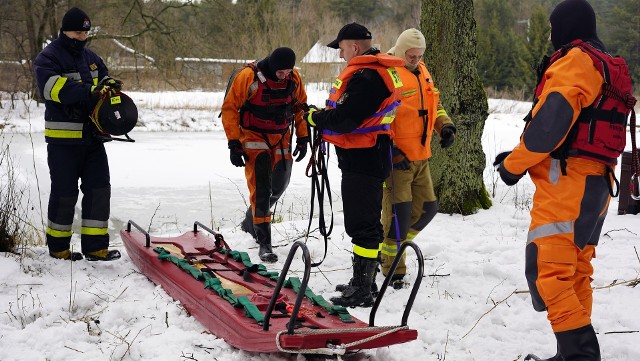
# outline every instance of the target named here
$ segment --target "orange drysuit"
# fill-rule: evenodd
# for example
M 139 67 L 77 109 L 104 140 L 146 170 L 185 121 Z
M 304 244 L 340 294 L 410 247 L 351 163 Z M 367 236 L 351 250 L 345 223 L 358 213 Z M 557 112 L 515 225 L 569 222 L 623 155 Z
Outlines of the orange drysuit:
M 591 324 L 592 289 L 590 284 L 593 271 L 591 264 L 610 200 L 611 179 L 604 164 L 583 158 L 571 157 L 567 159 L 566 175 L 562 175 L 560 161 L 549 155 L 563 143 L 583 108 L 590 106 L 601 92 L 603 78 L 594 66 L 590 57 L 579 48 L 572 48 L 567 54 L 551 64 L 544 73 L 545 84 L 532 111 L 532 117 L 521 137 L 519 144 L 503 162 L 504 170 L 516 176 L 528 173 L 536 187 L 526 248 L 526 274 L 534 307 L 538 311 L 547 310 L 549 320 L 555 333 L 572 330 Z
M 262 131 L 254 127 L 250 130 L 241 124 L 241 118 L 244 112 L 251 112 L 250 106 L 255 95 L 259 92 L 260 80 L 252 68 L 247 66 L 238 73 L 233 81 L 225 98 L 222 108 L 222 122 L 228 140 L 239 140 L 248 158 L 245 165 L 245 174 L 250 194 L 250 205 L 243 226 L 251 230 L 253 224 L 253 232 L 249 231 L 256 239 L 259 244 L 271 244 L 271 208 L 277 201 L 287 188 L 290 178 L 292 165 L 291 146 L 291 127 L 280 131 L 268 130 Z M 295 130 L 297 138 L 308 137 L 307 128 L 302 116 L 303 112 L 298 105 L 307 101 L 307 96 L 299 74 L 295 69 L 284 80 L 277 82 L 284 89 L 294 81 L 295 87 L 290 107 L 294 113 Z

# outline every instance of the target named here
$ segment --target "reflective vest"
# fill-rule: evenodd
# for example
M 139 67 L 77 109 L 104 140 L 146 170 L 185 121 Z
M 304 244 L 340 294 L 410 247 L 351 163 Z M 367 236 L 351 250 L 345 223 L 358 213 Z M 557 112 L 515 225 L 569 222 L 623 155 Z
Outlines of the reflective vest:
M 439 99 L 439 90 L 435 87 L 431 76 L 424 63 L 420 62 L 418 67 L 419 75 L 404 67 L 396 68 L 403 82 L 401 104 L 397 111 L 395 119 L 391 126 L 393 133 L 394 145 L 400 149 L 410 161 L 414 161 L 428 159 L 431 155 L 431 150 L 429 146 L 432 137 L 437 116 Z
M 257 67 L 255 62 L 246 65 L 252 68 L 255 74 L 255 80 L 251 85 L 248 91 L 249 94 L 255 93 L 251 98 L 246 101 L 240 109 L 240 123 L 243 128 L 263 133 L 269 133 L 282 134 L 286 133 L 294 120 L 294 108 L 293 106 L 296 102 L 294 94 L 297 85 L 290 74 L 284 81 L 275 81 L 265 77 L 261 70 Z
M 626 62 L 620 57 L 614 57 L 597 49 L 587 42 L 576 40 L 560 48 L 548 59 L 548 63 L 543 65 L 543 71 L 573 48 L 578 47 L 591 58 L 595 67 L 605 80 L 600 94 L 590 106 L 582 109 L 576 122 L 570 131 L 565 141 L 558 149 L 551 153 L 554 158 L 564 160 L 568 157 L 573 156 L 587 159 L 611 166 L 615 166 L 626 145 L 626 129 L 628 117 L 633 107 L 629 105 L 632 98 L 632 84 Z M 535 90 L 534 107 L 544 87 L 545 77 L 541 76 Z
M 391 95 L 382 102 L 375 113 L 363 120 L 359 127 L 349 133 L 340 133 L 327 130 L 323 130 L 323 140 L 333 144 L 338 147 L 347 149 L 354 148 L 368 148 L 375 145 L 379 134 L 392 134 L 390 125 L 395 117 L 397 108 L 400 104 L 402 82 L 395 68 L 396 67 L 404 66 L 404 60 L 382 53 L 377 54 L 357 56 L 350 60 L 347 66 L 333 83 L 328 100 L 326 102 L 326 109 L 332 109 L 341 103 L 341 98 L 345 91 L 349 81 L 355 72 L 362 69 L 371 69 L 376 70 L 383 80 Z

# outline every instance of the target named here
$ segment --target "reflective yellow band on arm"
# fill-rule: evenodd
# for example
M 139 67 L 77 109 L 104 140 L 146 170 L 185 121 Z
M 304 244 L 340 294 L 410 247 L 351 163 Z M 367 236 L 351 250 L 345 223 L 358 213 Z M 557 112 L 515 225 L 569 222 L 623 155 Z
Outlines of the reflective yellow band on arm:
M 354 245 L 353 248 L 353 253 L 357 255 L 365 258 L 376 259 L 378 254 L 378 249 L 369 249 Z
M 436 118 L 441 116 L 445 116 L 449 117 L 448 116 L 447 112 L 443 109 L 439 109 L 437 112 Z
M 54 138 L 82 139 L 82 131 L 68 130 L 63 130 L 45 129 L 45 137 Z

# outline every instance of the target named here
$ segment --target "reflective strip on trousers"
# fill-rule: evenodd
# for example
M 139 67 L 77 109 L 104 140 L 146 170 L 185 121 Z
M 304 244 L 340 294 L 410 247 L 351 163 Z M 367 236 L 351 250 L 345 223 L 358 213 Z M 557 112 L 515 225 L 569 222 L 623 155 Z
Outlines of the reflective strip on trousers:
M 265 150 L 270 150 L 269 146 L 266 143 L 262 142 L 245 142 L 244 145 L 244 149 Z M 278 147 L 276 147 L 276 154 L 288 154 L 289 152 L 289 148 L 281 149 Z
M 534 229 L 529 231 L 527 239 L 527 244 L 531 243 L 537 239 L 548 236 L 560 234 L 573 233 L 574 231 L 574 221 L 568 221 L 564 222 L 559 222 L 541 225 Z
M 369 249 L 354 245 L 353 248 L 353 253 L 356 255 L 366 258 L 372 259 L 376 259 L 378 255 L 378 249 Z
M 72 224 L 66 225 L 61 225 L 53 222 L 49 220 L 47 226 L 46 233 L 53 237 L 57 237 L 59 238 L 66 237 L 70 237 L 72 234 Z
M 82 234 L 87 235 L 104 235 L 108 234 L 108 221 L 101 221 L 95 220 L 83 219 L 82 224 Z

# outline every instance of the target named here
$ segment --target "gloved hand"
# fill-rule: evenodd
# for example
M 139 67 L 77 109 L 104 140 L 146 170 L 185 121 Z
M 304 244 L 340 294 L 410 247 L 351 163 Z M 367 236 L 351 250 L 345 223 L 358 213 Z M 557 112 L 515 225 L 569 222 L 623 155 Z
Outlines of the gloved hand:
M 115 90 L 108 86 L 104 84 L 99 83 L 98 85 L 91 86 L 90 94 L 92 98 L 93 99 L 97 101 L 99 97 L 107 96 L 111 94 L 116 92 Z
M 511 151 L 506 151 L 498 154 L 495 158 L 493 165 L 495 167 L 499 166 L 506 157 L 510 154 L 511 154 Z
M 315 105 L 308 105 L 308 110 L 304 112 L 303 116 L 305 121 L 311 126 L 315 127 L 316 125 L 315 121 L 313 119 L 313 113 L 319 110 Z
M 306 137 L 298 138 L 296 142 L 296 146 L 294 152 L 292 153 L 293 157 L 299 156 L 295 159 L 296 162 L 300 162 L 306 155 L 307 151 L 307 145 L 309 142 L 309 138 L 308 136 Z
M 453 145 L 455 138 L 455 134 L 457 130 L 455 126 L 452 124 L 447 124 L 443 126 L 443 127 L 440 131 L 440 138 L 441 136 L 440 144 L 442 148 L 448 148 Z
M 393 169 L 398 170 L 408 170 L 410 169 L 410 165 L 409 161 L 406 157 L 405 155 L 399 148 L 393 147 L 392 152 L 392 157 Z
M 124 84 L 122 81 L 107 76 L 102 79 L 98 85 L 102 84 L 109 87 L 117 92 L 121 90 Z
M 245 163 L 248 159 L 248 155 L 245 153 L 239 140 L 228 140 L 228 147 L 230 151 L 230 160 L 233 165 L 237 167 L 244 167 Z
M 526 172 L 522 174 L 518 175 L 515 175 L 506 170 L 504 166 L 504 162 L 500 162 L 498 168 L 499 174 L 501 178 L 506 185 L 511 186 L 515 185 L 526 173 Z

